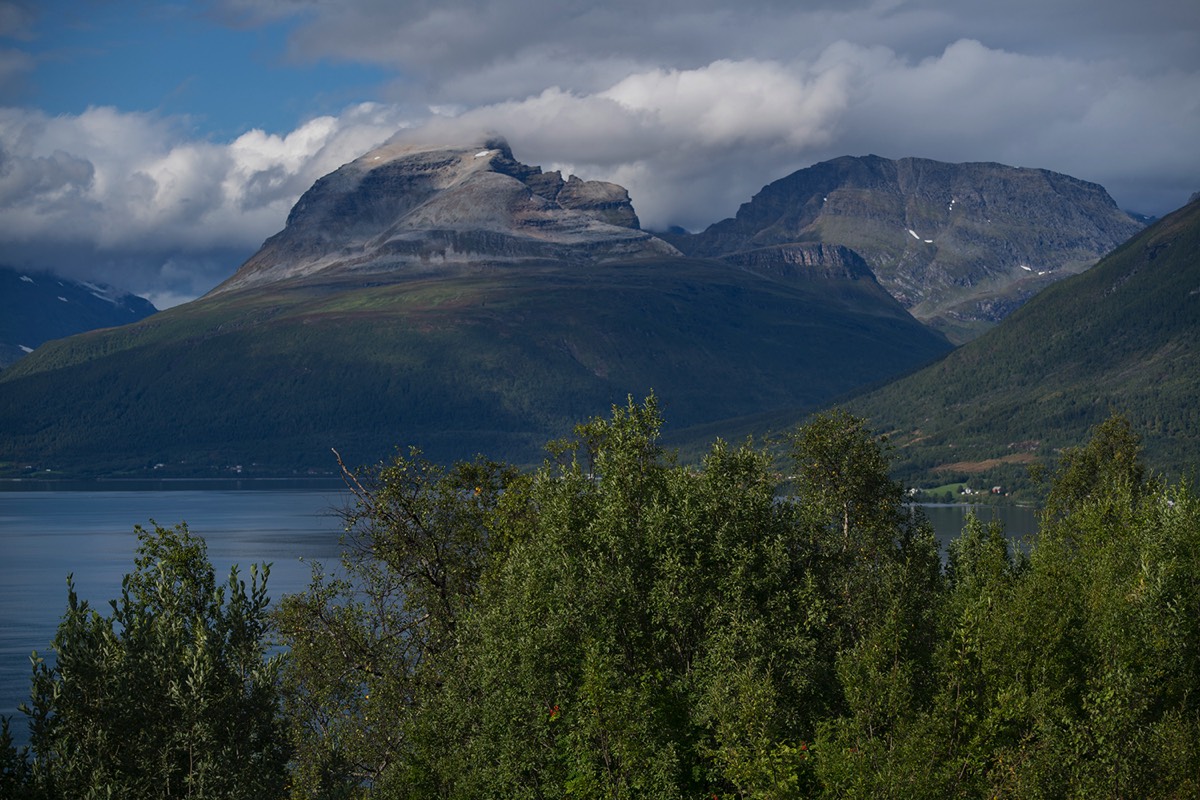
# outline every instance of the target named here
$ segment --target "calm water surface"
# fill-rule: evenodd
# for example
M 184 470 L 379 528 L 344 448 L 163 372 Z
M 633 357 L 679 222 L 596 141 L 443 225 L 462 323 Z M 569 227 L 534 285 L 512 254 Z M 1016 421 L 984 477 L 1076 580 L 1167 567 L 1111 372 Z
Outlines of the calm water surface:
M 269 488 L 247 488 L 246 482 L 225 488 L 94 489 L 66 491 L 27 491 L 12 483 L 0 489 L 0 714 L 13 717 L 14 735 L 25 740 L 24 716 L 17 712 L 18 703 L 28 701 L 31 650 L 46 651 L 67 603 L 66 576 L 73 573 L 78 595 L 106 614 L 109 600 L 118 596 L 123 576 L 132 570 L 137 541 L 133 525 L 151 526 L 150 519 L 167 528 L 185 520 L 193 533 L 204 537 L 219 580 L 228 578 L 229 568 L 236 563 L 247 580 L 251 563 L 271 562 L 268 590 L 272 599 L 307 587 L 311 567 L 300 559 L 336 561 L 341 524 L 335 512 L 346 504 L 347 496 L 339 484 L 296 486 L 268 483 Z
M 921 508 L 933 527 L 944 556 L 948 543 L 961 532 L 969 513 L 973 513 L 985 524 L 995 521 L 1001 522 L 1008 537 L 1019 544 L 1026 543 L 1037 531 L 1036 508 L 1025 506 L 980 504 L 976 505 L 956 504 L 921 504 Z
M 25 741 L 24 717 L 17 712 L 17 705 L 28 700 L 31 650 L 46 651 L 66 604 L 66 576 L 72 572 L 79 595 L 106 614 L 108 601 L 118 596 L 123 576 L 132 569 L 137 542 L 134 525 L 150 526 L 151 520 L 168 527 L 185 520 L 192 532 L 204 537 L 219 578 L 228 576 L 231 565 L 238 564 L 246 577 L 251 563 L 270 562 L 269 594 L 274 598 L 306 588 L 311 568 L 302 559 L 336 562 L 341 525 L 336 513 L 349 499 L 340 484 L 310 485 L 241 482 L 226 485 L 161 483 L 148 487 L 29 491 L 21 484 L 0 484 L 0 714 L 13 717 L 15 736 Z M 1010 536 L 1019 539 L 1035 533 L 1036 521 L 1033 509 L 1005 506 L 928 505 L 922 508 L 934 527 L 943 548 L 959 532 L 970 509 L 985 522 L 998 518 Z

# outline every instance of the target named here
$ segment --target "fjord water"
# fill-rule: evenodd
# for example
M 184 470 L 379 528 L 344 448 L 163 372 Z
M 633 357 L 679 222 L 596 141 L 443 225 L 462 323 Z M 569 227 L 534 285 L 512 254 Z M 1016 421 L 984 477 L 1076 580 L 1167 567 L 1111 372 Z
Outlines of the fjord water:
M 166 527 L 185 521 L 193 533 L 204 537 L 219 580 L 227 579 L 230 567 L 236 563 L 247 582 L 251 563 L 272 563 L 268 586 L 272 599 L 303 590 L 310 580 L 310 562 L 317 559 L 331 566 L 337 561 L 341 521 L 337 514 L 349 501 L 341 483 L 228 482 L 158 482 L 142 485 L 115 483 L 33 490 L 25 483 L 0 484 L 0 715 L 13 716 L 13 732 L 18 741 L 26 741 L 24 718 L 17 711 L 18 704 L 28 700 L 32 650 L 48 655 L 49 643 L 67 603 L 66 575 L 73 574 L 78 595 L 106 614 L 109 600 L 118 596 L 123 576 L 132 569 L 137 542 L 134 525 L 151 526 L 151 519 Z M 960 530 L 971 509 L 983 521 L 1000 520 L 1011 538 L 1021 539 L 1036 531 L 1036 518 L 1033 509 L 1009 506 L 932 505 L 923 507 L 943 548 Z
M 96 484 L 70 490 L 29 490 L 29 484 L 0 484 L 0 715 L 13 717 L 13 735 L 22 742 L 27 738 L 24 720 L 16 705 L 29 699 L 30 652 L 46 653 L 67 602 L 66 575 L 73 573 L 78 596 L 103 613 L 109 613 L 108 600 L 118 597 L 123 576 L 132 570 L 137 543 L 134 525 L 151 526 L 151 519 L 166 528 L 185 521 L 192 532 L 204 538 L 219 581 L 227 580 L 231 565 L 240 565 L 239 574 L 249 584 L 250 564 L 271 562 L 267 593 L 274 599 L 306 588 L 311 575 L 310 561 L 337 562 L 341 521 L 336 512 L 347 504 L 347 495 L 340 483 L 219 482 L 155 483 L 150 485 Z
M 1030 506 L 990 504 L 922 504 L 921 509 L 933 527 L 944 556 L 949 542 L 959 535 L 969 514 L 974 514 L 984 525 L 998 521 L 1003 527 L 1006 536 L 1018 546 L 1027 546 L 1029 540 L 1037 531 L 1037 510 Z

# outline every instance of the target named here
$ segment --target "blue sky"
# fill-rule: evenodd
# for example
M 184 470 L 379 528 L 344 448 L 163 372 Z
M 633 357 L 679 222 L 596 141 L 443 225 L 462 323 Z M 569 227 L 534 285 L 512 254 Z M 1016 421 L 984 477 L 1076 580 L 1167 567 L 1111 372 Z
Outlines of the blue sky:
M 176 4 L 101 2 L 81 3 L 53 0 L 39 5 L 25 50 L 36 63 L 27 80 L 16 86 L 10 101 L 31 105 L 53 114 L 78 114 L 95 105 L 188 118 L 198 135 L 231 139 L 253 127 L 284 134 L 310 117 L 340 112 L 345 106 L 373 96 L 392 74 L 381 66 L 330 58 L 309 62 L 288 55 L 287 39 L 304 18 L 291 18 L 245 28 L 230 26 L 204 7 Z
M 763 185 L 802 167 L 841 155 L 919 156 L 947 161 L 988 161 L 1051 169 L 1104 185 L 1123 208 L 1150 214 L 1168 213 L 1200 187 L 1200 4 L 1192 0 L 1006 0 L 685 0 L 584 2 L 575 0 L 214 0 L 165 4 L 114 0 L 0 0 L 0 251 L 8 264 L 106 282 L 170 305 L 203 293 L 228 276 L 283 224 L 292 205 L 315 180 L 404 129 L 424 129 L 431 138 L 469 139 L 485 131 L 502 133 L 523 162 L 626 185 L 644 225 L 699 228 L 732 214 Z

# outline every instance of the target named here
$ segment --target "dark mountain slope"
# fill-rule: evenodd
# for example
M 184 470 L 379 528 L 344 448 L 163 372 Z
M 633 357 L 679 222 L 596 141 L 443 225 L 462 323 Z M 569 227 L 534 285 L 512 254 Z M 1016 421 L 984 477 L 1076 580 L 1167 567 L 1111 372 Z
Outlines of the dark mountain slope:
M 846 246 L 863 257 L 882 285 L 918 318 L 942 330 L 957 341 L 966 341 L 994 324 L 1043 287 L 1086 268 L 1143 227 L 1118 208 L 1102 187 L 1057 173 L 985 163 L 951 164 L 916 158 L 893 160 L 869 156 L 840 158 L 800 170 L 765 187 L 732 218 L 716 223 L 700 234 L 666 236 L 686 254 L 719 258 L 751 249 L 800 242 L 818 242 Z
M 1200 202 L 1193 202 L 1151 226 L 1084 273 L 1047 288 L 993 330 L 926 369 L 852 402 L 851 407 L 894 435 L 903 478 L 927 486 L 967 477 L 978 483 L 1008 483 L 1022 480 L 1025 463 L 1054 456 L 1058 449 L 1083 443 L 1089 429 L 1115 410 L 1127 414 L 1143 437 L 1151 466 L 1174 474 L 1194 472 L 1200 464 Z
M 156 312 L 154 305 L 143 298 L 114 290 L 110 287 L 73 281 L 46 273 L 26 272 L 0 266 L 0 368 L 9 366 L 44 342 L 97 328 L 118 326 L 137 321 Z
M 332 446 L 356 463 L 382 458 L 396 445 L 419 444 L 437 459 L 465 458 L 479 452 L 527 463 L 541 460 L 543 443 L 627 396 L 657 393 L 675 430 L 772 409 L 811 407 L 861 384 L 913 367 L 946 352 L 947 342 L 919 325 L 868 276 L 856 280 L 814 273 L 769 277 L 721 263 L 678 259 L 590 267 L 466 268 L 385 283 L 293 281 L 218 295 L 161 313 L 137 326 L 83 335 L 49 345 L 0 379 L 0 459 L 18 472 L 27 467 L 103 472 L 145 469 L 157 463 L 189 472 L 240 465 L 278 471 L 330 468 Z

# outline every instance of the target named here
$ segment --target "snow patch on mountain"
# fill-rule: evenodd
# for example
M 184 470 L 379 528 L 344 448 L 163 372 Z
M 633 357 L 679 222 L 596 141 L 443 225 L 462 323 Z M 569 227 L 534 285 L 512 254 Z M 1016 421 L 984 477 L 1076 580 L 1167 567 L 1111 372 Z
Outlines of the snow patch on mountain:
M 94 297 L 103 300 L 116 306 L 120 305 L 119 299 L 113 295 L 115 290 L 109 287 L 84 281 L 80 284 L 87 288 Z

